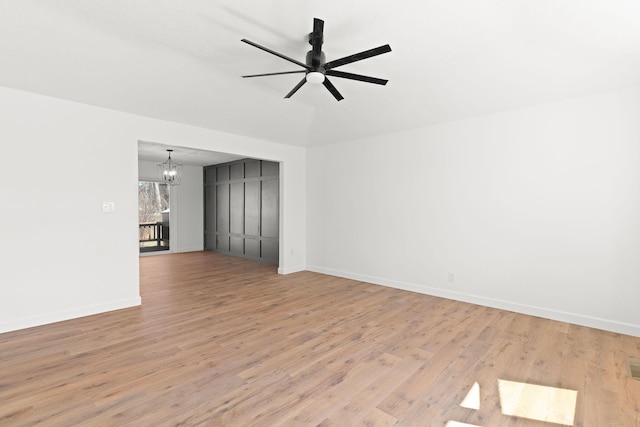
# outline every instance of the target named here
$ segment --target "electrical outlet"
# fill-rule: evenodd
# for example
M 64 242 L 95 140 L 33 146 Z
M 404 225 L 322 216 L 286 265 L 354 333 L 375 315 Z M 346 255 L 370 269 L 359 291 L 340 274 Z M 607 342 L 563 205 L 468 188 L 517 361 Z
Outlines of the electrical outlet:
M 455 273 L 449 272 L 448 275 L 448 282 L 453 283 L 455 282 Z

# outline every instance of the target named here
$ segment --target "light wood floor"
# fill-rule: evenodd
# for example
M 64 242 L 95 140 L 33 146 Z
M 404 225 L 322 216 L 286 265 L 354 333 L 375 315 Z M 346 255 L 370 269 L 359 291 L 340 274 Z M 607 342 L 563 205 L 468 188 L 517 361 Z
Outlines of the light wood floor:
M 628 378 L 625 363 L 629 360 L 640 362 L 640 339 L 508 312 L 307 272 L 278 276 L 274 266 L 202 252 L 140 258 L 142 306 L 0 335 L 0 426 L 9 426 L 383 426 L 444 426 L 449 420 L 486 427 L 559 425 L 502 415 L 498 392 L 497 379 L 576 390 L 575 426 L 597 427 L 640 426 L 640 382 Z M 474 383 L 480 384 L 480 410 L 458 406 Z

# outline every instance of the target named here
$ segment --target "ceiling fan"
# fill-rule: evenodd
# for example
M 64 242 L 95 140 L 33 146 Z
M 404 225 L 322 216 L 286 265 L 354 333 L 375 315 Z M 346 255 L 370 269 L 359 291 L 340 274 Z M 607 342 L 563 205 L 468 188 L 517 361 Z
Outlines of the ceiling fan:
M 314 17 L 313 30 L 309 35 L 309 43 L 313 48 L 307 53 L 305 63 L 296 60 L 246 39 L 240 40 L 243 42 L 272 54 L 300 66 L 301 70 L 249 75 L 241 76 L 245 78 L 258 77 L 299 73 L 305 73 L 305 77 L 284 97 L 289 98 L 295 93 L 307 82 L 315 84 L 323 84 L 338 101 L 345 99 L 330 81 L 327 76 L 337 77 L 381 85 L 385 85 L 389 80 L 334 70 L 338 67 L 375 56 L 390 52 L 391 48 L 388 44 L 331 61 L 325 63 L 325 55 L 322 50 L 324 21 Z

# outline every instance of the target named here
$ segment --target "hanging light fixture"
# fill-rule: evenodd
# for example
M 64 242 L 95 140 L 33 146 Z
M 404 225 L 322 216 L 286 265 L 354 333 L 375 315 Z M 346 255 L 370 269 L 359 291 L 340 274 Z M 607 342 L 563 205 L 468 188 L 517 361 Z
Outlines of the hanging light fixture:
M 171 185 L 179 185 L 181 180 L 183 166 L 172 161 L 171 156 L 172 149 L 168 149 L 165 151 L 169 152 L 168 160 L 163 163 L 157 165 L 160 175 L 161 182 Z

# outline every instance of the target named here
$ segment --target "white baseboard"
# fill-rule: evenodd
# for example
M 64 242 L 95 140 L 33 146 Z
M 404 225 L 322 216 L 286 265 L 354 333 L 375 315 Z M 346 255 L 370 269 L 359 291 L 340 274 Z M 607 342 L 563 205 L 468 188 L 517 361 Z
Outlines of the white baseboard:
M 115 310 L 137 306 L 141 305 L 141 297 L 122 300 L 89 306 L 81 307 L 63 311 L 14 320 L 0 323 L 0 333 L 9 332 L 28 328 L 72 319 L 101 313 Z
M 292 267 L 285 267 L 287 268 L 279 267 L 278 270 L 278 274 L 284 275 L 298 272 L 306 270 L 305 266 L 296 266 Z
M 176 249 L 175 253 L 195 252 L 200 252 L 204 251 L 204 248 L 201 246 L 194 246 L 190 247 L 184 247 L 177 249 Z
M 585 315 L 561 311 L 502 300 L 484 297 L 466 293 L 450 291 L 444 289 L 396 281 L 353 273 L 313 266 L 307 266 L 307 270 L 320 273 L 355 280 L 414 292 L 459 301 L 525 314 L 574 324 L 622 334 L 640 337 L 640 325 L 632 324 Z

